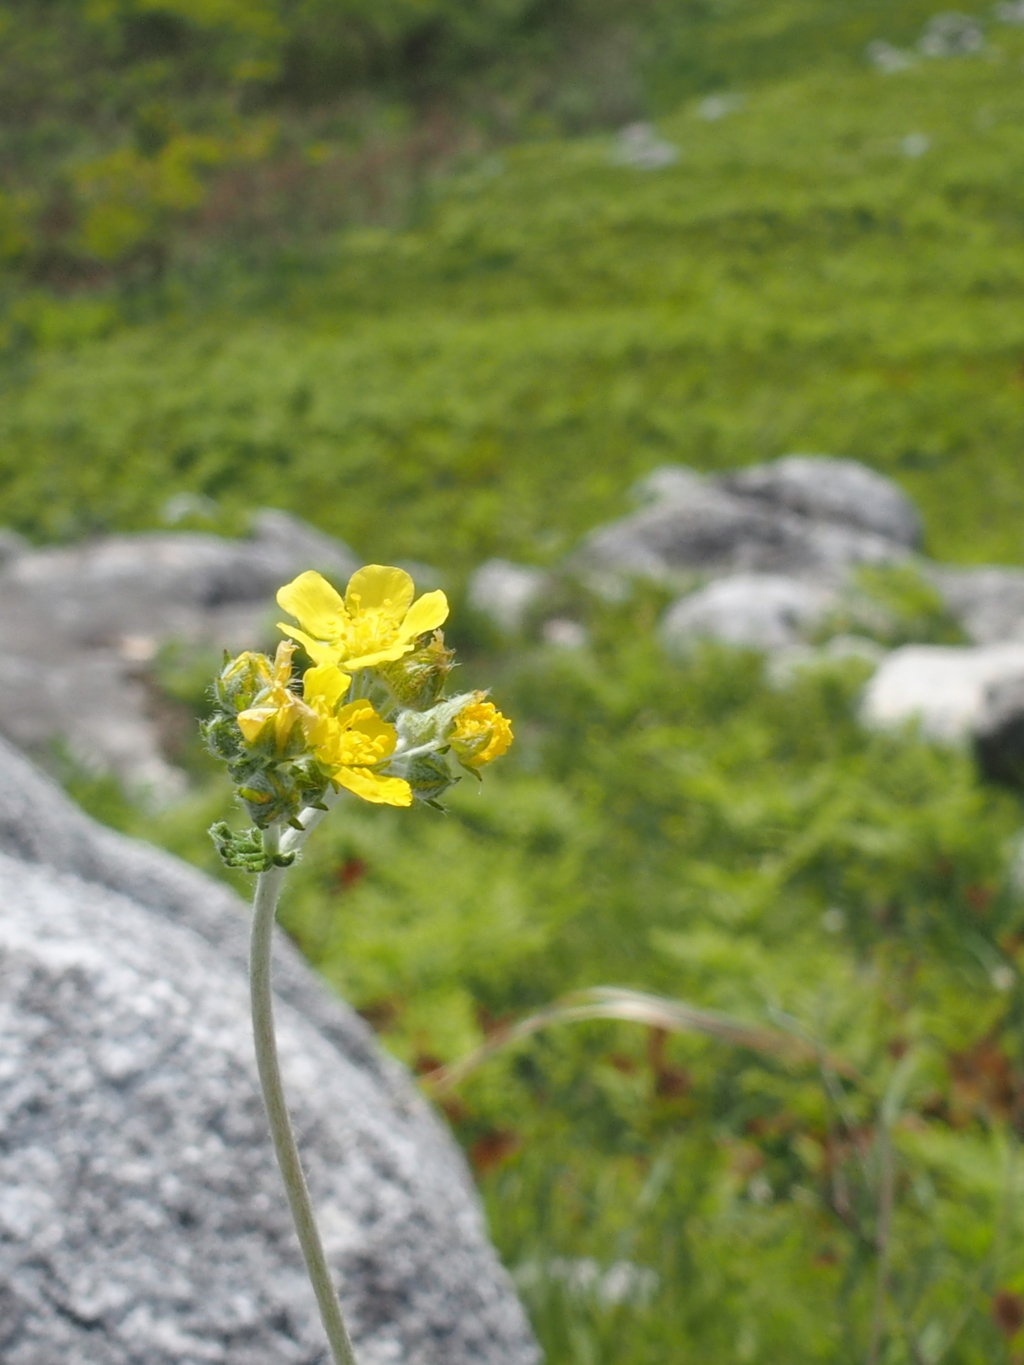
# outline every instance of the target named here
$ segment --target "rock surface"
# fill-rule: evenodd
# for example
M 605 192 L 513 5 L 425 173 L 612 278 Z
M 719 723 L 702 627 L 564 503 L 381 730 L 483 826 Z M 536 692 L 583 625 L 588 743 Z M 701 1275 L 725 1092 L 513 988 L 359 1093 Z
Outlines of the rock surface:
M 972 642 L 981 645 L 1012 641 L 1024 641 L 1024 569 L 993 566 L 965 569 L 935 565 L 927 568 L 927 576 L 941 596 L 948 610 Z
M 721 486 L 742 496 L 756 498 L 770 506 L 811 518 L 859 528 L 912 549 L 919 545 L 922 531 L 919 513 L 910 498 L 892 481 L 854 460 L 825 456 L 795 455 L 736 471 L 717 480 Z
M 765 650 L 773 650 L 798 643 L 809 629 L 819 622 L 836 603 L 836 595 L 827 589 L 791 577 L 763 574 L 744 574 L 722 578 L 676 602 L 663 617 L 660 628 L 661 641 L 670 652 L 683 653 L 696 639 L 709 638 L 740 647 Z
M 181 789 L 182 777 L 164 758 L 145 680 L 145 666 L 166 641 L 233 649 L 259 646 L 272 632 L 274 590 L 304 568 L 317 568 L 343 583 L 358 564 L 351 550 L 285 513 L 268 510 L 257 515 L 251 537 L 235 541 L 200 533 L 174 532 L 116 536 L 74 546 L 36 550 L 0 547 L 0 633 L 6 645 L 0 658 L 0 685 L 6 698 L 0 721 L 5 735 L 27 752 L 40 751 L 59 739 L 86 768 L 113 772 L 130 788 L 173 794 Z
M 255 1077 L 245 980 L 246 914 L 234 894 L 169 856 L 94 825 L 21 757 L 0 740 L 0 1280 L 0 1359 L 16 1365 L 326 1365 L 326 1351 L 276 1171 Z M 460 1155 L 401 1069 L 379 1052 L 363 1022 L 323 991 L 283 940 L 277 944 L 276 987 L 283 1070 L 325 1242 L 364 1365 L 532 1365 L 538 1358 L 518 1303 L 486 1239 L 478 1205 Z
M 853 462 L 819 457 L 791 457 L 716 480 L 700 480 L 687 469 L 654 471 L 638 489 L 656 502 L 589 534 L 574 557 L 571 567 L 600 590 L 614 592 L 623 579 L 640 577 L 671 585 L 689 576 L 715 577 L 738 573 L 782 574 L 838 585 L 855 565 L 895 563 L 906 559 L 917 533 L 915 515 L 901 491 L 881 476 Z
M 501 632 L 515 634 L 522 630 L 530 609 L 542 594 L 548 578 L 542 570 L 501 559 L 491 559 L 480 565 L 470 577 L 467 588 L 467 603 L 474 611 L 490 620 Z
M 885 658 L 865 689 L 862 714 L 868 724 L 885 727 L 917 720 L 925 737 L 945 742 L 967 742 L 981 724 L 990 688 L 1024 678 L 1024 643 L 1009 643 L 976 648 L 910 645 L 895 650 Z
M 669 465 L 655 468 L 631 487 L 630 494 L 635 503 L 642 505 L 684 501 L 688 498 L 700 494 L 707 483 L 706 477 L 690 467 L 678 465 Z

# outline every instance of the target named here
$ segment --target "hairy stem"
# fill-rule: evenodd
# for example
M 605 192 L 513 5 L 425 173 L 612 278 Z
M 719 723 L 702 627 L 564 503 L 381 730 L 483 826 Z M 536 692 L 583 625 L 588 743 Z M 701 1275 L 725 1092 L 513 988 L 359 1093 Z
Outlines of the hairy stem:
M 886 1295 L 887 1295 L 891 1230 L 895 1185 L 895 1157 L 888 1128 L 887 1117 L 884 1113 L 879 1121 L 877 1140 L 879 1167 L 879 1194 L 876 1241 L 878 1261 L 867 1365 L 876 1365 L 882 1344 Z
M 276 1043 L 272 998 L 271 957 L 276 909 L 285 868 L 273 867 L 259 876 L 255 893 L 250 956 L 250 987 L 256 1059 L 272 1140 L 300 1245 L 332 1354 L 334 1365 L 357 1365 L 317 1228 L 284 1095 Z M 280 849 L 280 830 L 273 828 L 264 831 L 264 849 L 272 854 Z

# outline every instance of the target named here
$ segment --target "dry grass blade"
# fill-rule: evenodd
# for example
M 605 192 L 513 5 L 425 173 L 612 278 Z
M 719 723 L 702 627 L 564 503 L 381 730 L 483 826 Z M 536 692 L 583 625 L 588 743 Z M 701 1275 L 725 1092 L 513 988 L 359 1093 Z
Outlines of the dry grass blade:
M 598 987 L 571 994 L 512 1025 L 494 1030 L 480 1046 L 448 1066 L 441 1067 L 420 1078 L 436 1096 L 443 1094 L 461 1082 L 494 1053 L 553 1025 L 591 1020 L 622 1020 L 679 1033 L 696 1033 L 791 1062 L 811 1062 L 851 1079 L 858 1079 L 855 1070 L 840 1059 L 833 1058 L 812 1043 L 781 1030 L 752 1024 L 727 1014 L 695 1007 L 682 1001 L 618 987 Z

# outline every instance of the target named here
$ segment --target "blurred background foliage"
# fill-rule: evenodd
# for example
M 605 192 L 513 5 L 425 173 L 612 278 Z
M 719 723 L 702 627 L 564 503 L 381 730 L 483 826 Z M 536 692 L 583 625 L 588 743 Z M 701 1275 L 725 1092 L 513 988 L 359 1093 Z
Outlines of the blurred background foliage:
M 956 562 L 1020 562 L 1024 420 L 1024 30 L 978 11 L 986 42 L 967 56 L 929 59 L 914 49 L 935 5 L 904 0 L 415 0 L 26 0 L 0 7 L 0 484 L 6 521 L 39 542 L 161 525 L 169 499 L 192 496 L 184 524 L 237 534 L 260 504 L 290 508 L 377 561 L 421 560 L 444 577 L 467 684 L 490 686 L 516 726 L 516 747 L 480 790 L 457 789 L 447 817 L 352 808 L 317 834 L 283 908 L 288 933 L 399 1056 L 425 1075 L 566 990 L 611 983 L 678 997 L 812 1040 L 819 1063 L 621 1023 L 568 1024 L 497 1055 L 441 1102 L 480 1179 L 495 1237 L 522 1290 L 552 1365 L 774 1364 L 780 1360 L 968 1365 L 1024 1359 L 1023 1060 L 1024 876 L 1018 796 L 980 783 L 968 755 L 858 727 L 859 663 L 834 664 L 769 682 L 758 657 L 711 648 L 670 664 L 651 635 L 664 598 L 644 589 L 620 604 L 573 600 L 589 643 L 560 649 L 533 632 L 503 642 L 464 608 L 465 573 L 489 554 L 552 566 L 591 525 L 624 512 L 633 479 L 670 460 L 712 471 L 804 449 L 856 457 L 897 478 L 923 509 L 928 554 Z M 138 811 L 111 785 L 67 770 L 68 787 L 98 816 L 217 870 L 203 831 L 228 798 L 186 727 L 176 755 L 194 778 L 190 800 L 156 817 Z M 894 578 L 873 585 L 889 616 L 882 644 L 953 637 L 920 586 Z M 200 714 L 213 661 L 170 650 L 156 662 L 155 681 L 188 718 Z M 678 151 L 674 161 L 650 172 L 622 162 L 615 129 L 643 117 Z M 887 75 L 865 58 L 875 39 L 916 55 Z

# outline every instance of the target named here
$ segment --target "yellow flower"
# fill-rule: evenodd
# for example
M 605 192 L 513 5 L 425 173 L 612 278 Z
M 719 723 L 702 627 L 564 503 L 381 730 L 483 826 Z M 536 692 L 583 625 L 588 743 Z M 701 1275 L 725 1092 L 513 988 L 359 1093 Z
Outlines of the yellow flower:
M 281 642 L 277 649 L 272 671 L 267 671 L 265 663 L 259 671 L 265 676 L 265 684 L 256 699 L 258 703 L 237 715 L 239 727 L 247 742 L 253 743 L 268 722 L 273 721 L 277 749 L 283 750 L 296 723 L 301 725 L 307 740 L 324 717 L 330 715 L 350 683 L 350 678 L 333 665 L 323 665 L 306 671 L 303 677 L 303 694 L 301 698 L 290 687 L 292 657 L 297 646 L 291 642 Z
M 513 738 L 510 722 L 491 702 L 484 700 L 484 693 L 475 693 L 476 699 L 459 712 L 449 738 L 452 747 L 460 762 L 466 767 L 477 768 L 486 764 L 505 753 L 510 746 Z
M 396 806 L 410 806 L 414 797 L 408 781 L 374 772 L 374 768 L 391 756 L 396 744 L 396 730 L 378 716 L 369 701 L 363 699 L 348 703 L 336 714 L 322 714 L 310 737 L 316 758 L 330 773 L 332 781 L 367 801 Z
M 272 672 L 267 674 L 266 682 L 257 699 L 259 704 L 242 711 L 237 718 L 242 735 L 249 744 L 255 742 L 265 725 L 273 720 L 276 746 L 279 751 L 285 747 L 294 725 L 304 720 L 307 710 L 302 701 L 289 686 L 291 678 L 291 662 L 296 646 L 290 642 L 281 642 L 277 649 Z M 260 672 L 266 671 L 264 665 Z
M 315 718 L 314 727 L 317 722 L 333 716 L 338 703 L 348 687 L 351 679 L 334 665 L 329 663 L 317 665 L 303 673 L 303 699 Z
M 368 801 L 399 806 L 412 805 L 412 790 L 406 781 L 372 771 L 393 753 L 397 738 L 395 728 L 380 718 L 369 701 L 357 700 L 335 710 L 351 678 L 331 663 L 320 664 L 304 673 L 301 699 L 288 685 L 291 677 L 291 659 L 296 647 L 292 642 L 281 642 L 259 704 L 239 714 L 237 723 L 249 744 L 255 741 L 268 723 L 273 723 L 277 750 L 282 750 L 297 723 L 316 760 L 328 771 L 332 781 Z
M 399 568 L 371 565 L 358 570 L 349 581 L 344 600 L 318 572 L 306 571 L 280 590 L 276 598 L 280 606 L 298 619 L 300 628 L 281 623 L 283 632 L 301 643 L 316 665 L 337 664 L 353 671 L 397 660 L 414 648 L 417 638 L 441 625 L 448 616 L 447 599 L 442 591 L 428 592 L 413 603 L 414 585 L 410 576 Z

